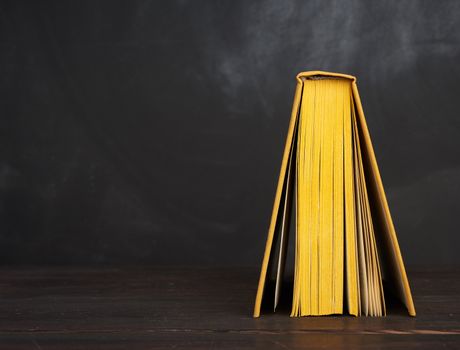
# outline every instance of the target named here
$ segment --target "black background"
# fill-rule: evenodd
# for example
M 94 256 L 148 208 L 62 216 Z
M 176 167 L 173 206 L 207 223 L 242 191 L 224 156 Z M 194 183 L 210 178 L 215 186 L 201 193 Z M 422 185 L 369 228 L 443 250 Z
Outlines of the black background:
M 0 262 L 4 264 L 60 263 L 67 264 L 119 263 L 257 265 L 261 260 L 293 98 L 297 72 L 318 69 L 355 74 L 406 264 L 423 266 L 460 265 L 459 243 L 460 191 L 460 2 L 452 1 L 162 1 L 0 1 L 0 102 Z

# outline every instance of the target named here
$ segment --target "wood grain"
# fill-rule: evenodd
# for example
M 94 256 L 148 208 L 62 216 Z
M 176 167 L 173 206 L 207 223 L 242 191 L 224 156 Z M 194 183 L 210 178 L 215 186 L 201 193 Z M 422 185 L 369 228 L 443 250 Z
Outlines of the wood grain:
M 393 308 L 385 318 L 357 318 L 345 316 L 298 318 L 289 318 L 287 312 L 276 314 L 265 311 L 259 319 L 252 319 L 252 310 L 259 271 L 252 268 L 141 268 L 130 267 L 116 268 L 111 267 L 97 268 L 36 267 L 4 268 L 0 269 L 0 349 L 154 349 L 177 348 L 206 349 L 254 349 L 362 348 L 409 349 L 460 348 L 460 320 L 459 271 L 416 271 L 409 274 L 418 314 L 415 318 L 409 317 L 403 309 Z

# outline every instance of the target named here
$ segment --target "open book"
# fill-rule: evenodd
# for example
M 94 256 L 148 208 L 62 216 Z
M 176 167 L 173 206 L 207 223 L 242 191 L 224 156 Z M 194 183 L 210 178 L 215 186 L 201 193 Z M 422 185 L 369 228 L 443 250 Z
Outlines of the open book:
M 254 317 L 259 317 L 262 301 L 276 309 L 285 284 L 284 274 L 292 216 L 295 239 L 291 316 L 341 314 L 381 316 L 386 314 L 385 291 L 392 291 L 407 308 L 410 315 L 415 316 L 415 310 L 405 269 L 382 183 L 354 77 L 342 74 L 313 71 L 298 74 L 293 109 L 286 142 L 262 266 L 254 310 Z M 267 283 L 271 275 L 274 283 Z M 263 299 L 264 294 L 269 296 L 270 300 Z

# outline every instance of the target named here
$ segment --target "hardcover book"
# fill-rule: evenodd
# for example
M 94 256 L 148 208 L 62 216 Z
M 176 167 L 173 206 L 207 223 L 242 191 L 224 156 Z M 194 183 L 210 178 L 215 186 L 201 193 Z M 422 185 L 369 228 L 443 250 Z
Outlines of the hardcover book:
M 282 294 L 291 301 L 290 316 L 308 316 L 338 314 L 381 316 L 386 314 L 385 294 L 392 293 L 407 307 L 409 315 L 415 316 L 415 309 L 404 265 L 357 88 L 355 76 L 318 71 L 298 73 L 292 113 L 287 136 L 262 265 L 254 309 L 254 317 L 259 317 L 262 303 L 276 311 Z M 293 269 L 291 283 L 284 280 L 289 237 L 295 240 L 292 250 Z

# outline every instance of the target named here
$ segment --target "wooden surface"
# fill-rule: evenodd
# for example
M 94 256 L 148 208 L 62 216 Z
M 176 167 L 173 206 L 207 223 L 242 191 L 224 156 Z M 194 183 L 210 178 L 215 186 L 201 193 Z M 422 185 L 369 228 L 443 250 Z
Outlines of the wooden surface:
M 0 269 L 0 349 L 162 349 L 173 348 L 212 349 L 255 349 L 317 348 L 422 349 L 460 348 L 460 284 L 458 271 L 439 271 L 413 272 L 409 274 L 418 315 L 415 319 L 398 310 L 383 318 L 356 318 L 345 316 L 302 318 L 289 318 L 287 314 L 265 313 L 260 319 L 253 319 L 251 315 L 258 277 L 258 270 L 245 268 L 221 269 L 188 268 L 184 269 L 159 268 L 4 268 Z

